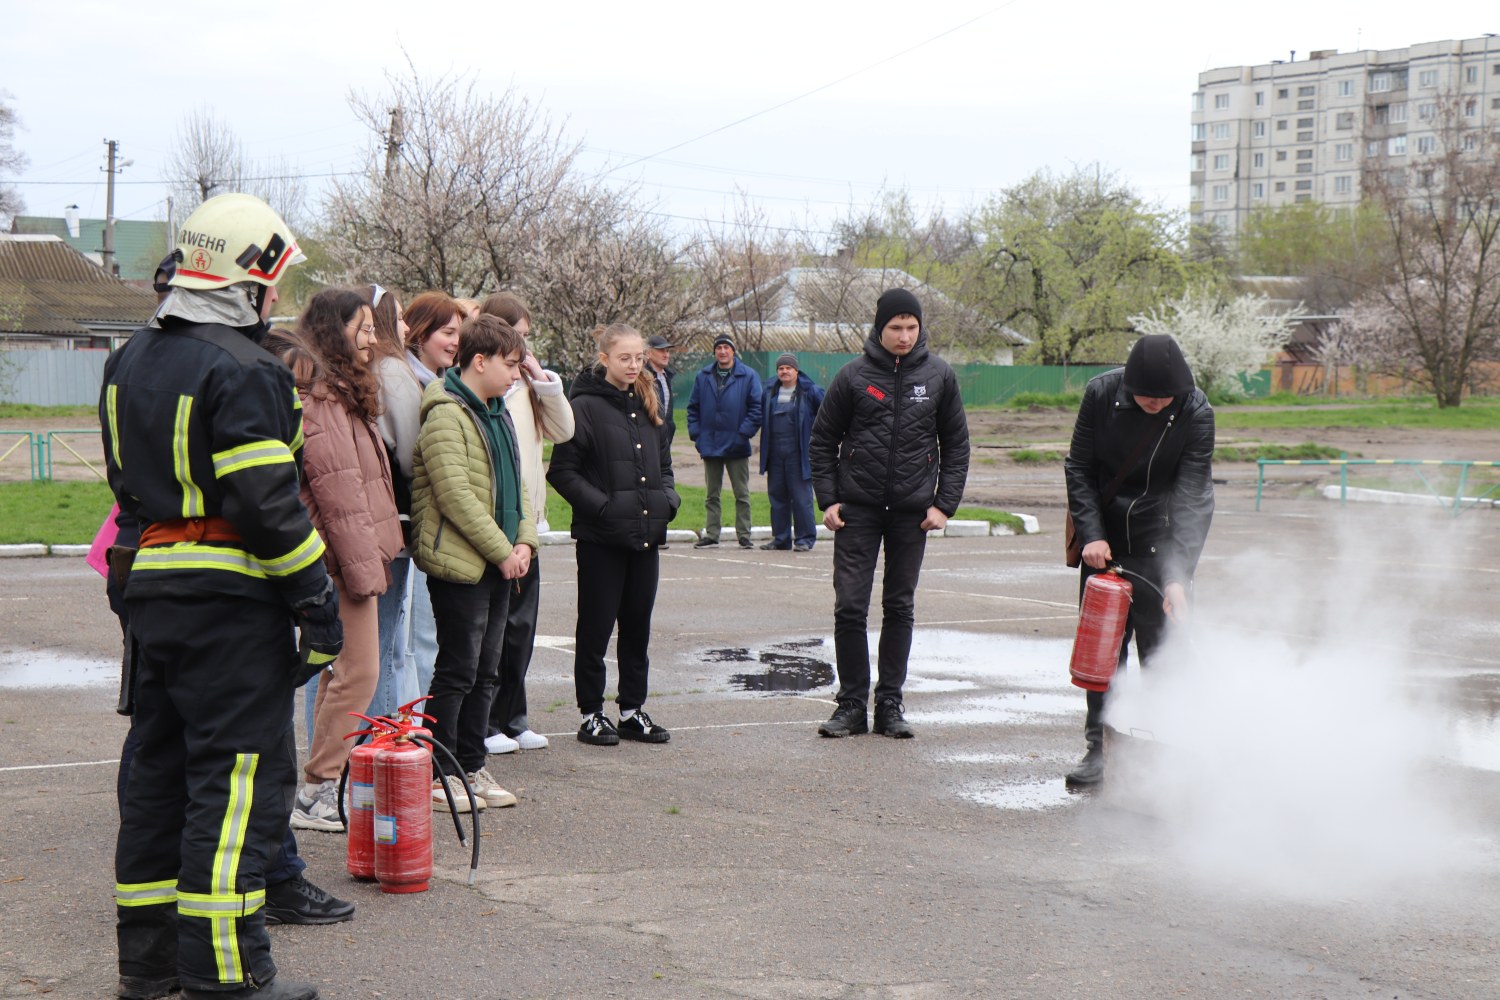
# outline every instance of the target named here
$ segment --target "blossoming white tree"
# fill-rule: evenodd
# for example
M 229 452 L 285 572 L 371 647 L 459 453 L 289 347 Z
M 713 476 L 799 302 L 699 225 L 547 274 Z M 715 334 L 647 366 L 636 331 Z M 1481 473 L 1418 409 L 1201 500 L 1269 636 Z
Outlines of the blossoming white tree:
M 1225 295 L 1205 286 L 1198 286 L 1142 315 L 1128 317 L 1140 334 L 1169 334 L 1178 341 L 1199 385 L 1206 393 L 1234 395 L 1240 391 L 1239 375 L 1255 375 L 1285 345 L 1295 321 L 1293 314 L 1273 310 L 1264 295 Z

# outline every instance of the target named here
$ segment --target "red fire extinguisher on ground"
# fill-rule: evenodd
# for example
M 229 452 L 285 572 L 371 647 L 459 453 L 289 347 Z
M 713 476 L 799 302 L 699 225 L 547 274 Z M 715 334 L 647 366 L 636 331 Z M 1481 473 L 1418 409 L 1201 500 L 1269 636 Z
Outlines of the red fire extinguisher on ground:
M 424 746 L 408 738 L 396 735 L 374 752 L 374 783 L 373 837 L 374 871 L 383 891 L 389 893 L 414 893 L 428 890 L 433 867 L 432 822 L 432 753 Z
M 1132 599 L 1133 587 L 1121 574 L 1120 566 L 1111 566 L 1108 572 L 1094 574 L 1086 579 L 1070 666 L 1070 674 L 1074 685 L 1093 691 L 1106 691 L 1118 667 L 1120 650 Z

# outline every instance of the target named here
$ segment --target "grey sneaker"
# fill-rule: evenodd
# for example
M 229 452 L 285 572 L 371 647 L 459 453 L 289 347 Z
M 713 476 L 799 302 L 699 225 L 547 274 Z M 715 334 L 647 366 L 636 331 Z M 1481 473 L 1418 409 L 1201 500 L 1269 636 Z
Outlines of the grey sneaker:
M 340 821 L 337 800 L 337 780 L 328 780 L 317 784 L 304 784 L 297 794 L 294 808 L 290 818 L 290 825 L 295 829 L 331 832 L 345 832 L 344 824 Z
M 468 780 L 476 795 L 484 800 L 487 806 L 493 808 L 513 807 L 517 802 L 516 796 L 504 788 L 500 784 L 484 767 L 468 775 Z

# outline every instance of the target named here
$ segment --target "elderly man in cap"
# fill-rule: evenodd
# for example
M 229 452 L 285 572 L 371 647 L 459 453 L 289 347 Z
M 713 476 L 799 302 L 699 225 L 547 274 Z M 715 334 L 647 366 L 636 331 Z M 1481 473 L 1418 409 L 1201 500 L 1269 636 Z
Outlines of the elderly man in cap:
M 770 550 L 811 551 L 816 538 L 809 446 L 813 423 L 825 391 L 800 369 L 796 355 L 784 352 L 777 360 L 776 376 L 766 380 L 762 404 L 764 418 L 761 433 L 760 473 L 767 475 L 767 488 L 770 501 L 773 538 L 760 548 Z
M 704 464 L 706 530 L 694 548 L 718 546 L 722 523 L 721 494 L 723 474 L 728 472 L 735 499 L 735 528 L 740 548 L 752 549 L 749 480 L 750 440 L 762 424 L 762 401 L 760 379 L 753 370 L 737 359 L 734 341 L 729 335 L 719 335 L 713 345 L 715 360 L 697 373 L 687 409 L 688 431 Z
M 1070 513 L 1083 544 L 1080 589 L 1089 576 L 1118 563 L 1136 584 L 1118 659 L 1123 669 L 1133 634 L 1141 664 L 1145 665 L 1164 639 L 1167 622 L 1185 615 L 1191 583 L 1215 510 L 1211 468 L 1215 439 L 1214 414 L 1176 341 L 1168 335 L 1148 335 L 1135 342 L 1124 367 L 1097 376 L 1086 385 L 1064 467 Z M 1080 789 L 1098 785 L 1104 778 L 1106 752 L 1103 719 L 1106 692 L 1086 691 L 1085 754 L 1079 765 L 1064 778 L 1067 786 Z
M 677 373 L 670 366 L 671 351 L 677 347 L 669 339 L 661 335 L 654 335 L 648 339 L 646 353 L 647 369 L 655 380 L 661 404 L 660 411 L 664 418 L 664 427 L 669 445 L 675 436 L 675 410 L 676 398 L 672 391 L 672 382 Z

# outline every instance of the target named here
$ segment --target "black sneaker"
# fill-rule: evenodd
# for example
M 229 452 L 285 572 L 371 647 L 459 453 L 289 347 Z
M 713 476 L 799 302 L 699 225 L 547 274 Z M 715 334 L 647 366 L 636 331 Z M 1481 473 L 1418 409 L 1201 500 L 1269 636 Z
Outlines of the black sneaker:
M 620 734 L 606 716 L 601 712 L 596 712 L 584 720 L 578 732 L 577 738 L 581 742 L 592 745 L 601 746 L 610 746 L 617 745 L 620 741 Z
M 716 546 L 719 544 L 718 539 L 706 536 L 702 536 L 694 543 L 693 548 L 698 549 Z
M 867 733 L 869 729 L 865 705 L 855 701 L 841 701 L 830 719 L 818 727 L 818 735 L 825 737 L 836 738 Z
M 807 543 L 798 543 L 793 546 L 793 551 L 798 552 L 807 552 L 812 550 L 813 546 Z
M 758 547 L 762 550 L 786 550 L 790 548 L 790 546 L 780 545 L 773 541 L 764 543 Z
M 907 739 L 914 737 L 914 732 L 904 719 L 902 702 L 894 699 L 886 699 L 877 703 L 874 714 L 873 732 L 878 735 L 884 735 L 892 738 Z
M 120 976 L 116 996 L 122 1000 L 158 1000 L 180 991 L 179 977 L 174 973 L 158 978 L 143 976 Z
M 353 919 L 356 909 L 354 904 L 334 897 L 299 874 L 284 882 L 266 885 L 265 921 L 266 925 L 281 924 L 315 925 L 336 923 Z
M 268 983 L 245 987 L 227 992 L 212 991 L 187 988 L 182 991 L 182 1000 L 319 1000 L 319 990 L 315 984 L 289 981 L 278 976 Z
M 651 743 L 664 743 L 670 741 L 670 733 L 654 723 L 644 711 L 638 709 L 631 717 L 621 719 L 618 726 L 619 738 L 635 741 Z
M 740 548 L 742 549 L 749 550 L 754 548 L 753 542 L 748 538 L 740 538 L 738 542 Z

